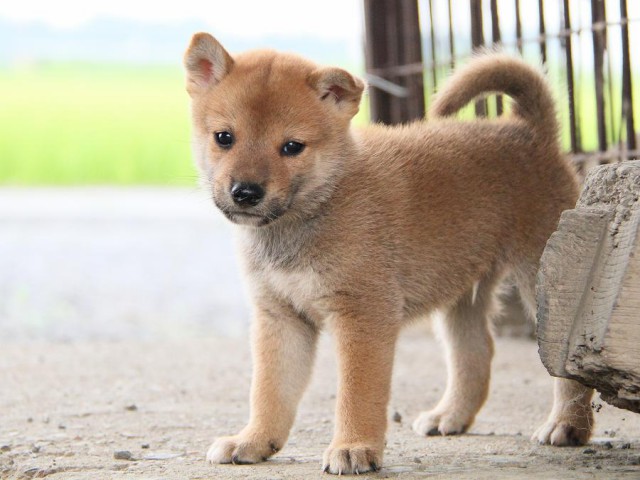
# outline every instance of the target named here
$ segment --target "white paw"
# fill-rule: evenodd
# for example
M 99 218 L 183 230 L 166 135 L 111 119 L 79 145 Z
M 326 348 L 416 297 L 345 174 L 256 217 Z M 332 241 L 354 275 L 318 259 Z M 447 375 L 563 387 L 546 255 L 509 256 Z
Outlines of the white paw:
M 212 464 L 249 464 L 258 463 L 266 460 L 280 449 L 275 442 L 251 439 L 239 435 L 235 436 L 218 438 L 210 447 L 206 456 L 207 461 Z
M 591 435 L 591 421 L 588 419 L 576 419 L 572 422 L 557 419 L 549 420 L 539 428 L 532 437 L 532 440 L 536 441 L 541 444 L 546 444 L 556 446 L 579 446 L 587 443 Z
M 434 409 L 434 410 L 422 412 L 413 423 L 412 428 L 420 436 L 452 435 L 461 434 L 467 431 L 474 419 L 455 412 L 441 411 Z
M 323 472 L 340 475 L 345 474 L 359 474 L 369 472 L 375 472 L 380 469 L 382 458 L 381 450 L 363 444 L 345 443 L 329 447 L 325 452 L 323 458 Z

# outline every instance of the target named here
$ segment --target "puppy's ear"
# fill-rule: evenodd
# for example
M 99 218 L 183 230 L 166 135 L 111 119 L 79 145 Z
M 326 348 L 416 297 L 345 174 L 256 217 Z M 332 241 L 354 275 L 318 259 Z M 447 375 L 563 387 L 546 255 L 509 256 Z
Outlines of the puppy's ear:
M 352 75 L 343 69 L 329 67 L 331 68 L 321 68 L 314 71 L 308 76 L 308 82 L 317 93 L 320 99 L 326 102 L 329 102 L 343 112 L 352 116 L 358 112 L 359 105 L 365 85 L 362 80 Z
M 207 33 L 196 33 L 192 38 L 191 42 L 184 56 L 184 65 L 186 70 L 187 90 L 192 97 L 195 93 L 199 93 L 220 82 L 224 76 L 228 74 L 234 63 L 232 58 L 222 46 L 214 37 Z

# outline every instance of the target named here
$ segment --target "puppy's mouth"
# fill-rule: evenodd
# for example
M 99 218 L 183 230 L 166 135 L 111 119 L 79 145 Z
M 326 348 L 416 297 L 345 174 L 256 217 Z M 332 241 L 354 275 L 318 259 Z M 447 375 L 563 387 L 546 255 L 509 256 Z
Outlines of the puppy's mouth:
M 282 216 L 286 211 L 282 209 L 271 210 L 265 213 L 261 213 L 256 211 L 248 211 L 232 209 L 217 205 L 226 218 L 232 222 L 239 225 L 247 225 L 257 227 L 267 226 Z
M 236 224 L 245 225 L 258 226 L 256 227 L 264 226 L 272 222 L 274 218 L 266 216 L 254 214 L 243 212 L 239 212 L 223 211 L 224 215 L 231 221 Z

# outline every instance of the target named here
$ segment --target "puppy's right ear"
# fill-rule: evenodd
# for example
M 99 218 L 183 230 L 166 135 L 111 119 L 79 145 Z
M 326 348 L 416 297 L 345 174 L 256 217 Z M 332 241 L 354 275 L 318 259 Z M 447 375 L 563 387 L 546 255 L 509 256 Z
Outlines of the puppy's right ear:
M 224 76 L 228 74 L 232 67 L 234 62 L 232 58 L 222 46 L 214 37 L 207 33 L 196 33 L 192 38 L 191 42 L 184 56 L 184 64 L 186 71 L 186 88 L 190 95 L 200 93 L 206 90 L 210 87 L 220 82 Z
M 365 85 L 363 81 L 342 69 L 333 67 L 320 67 L 314 71 L 308 76 L 307 81 L 317 93 L 319 97 L 322 101 L 326 101 L 333 105 L 340 112 L 346 114 L 349 118 L 354 116 L 358 111 L 360 101 Z

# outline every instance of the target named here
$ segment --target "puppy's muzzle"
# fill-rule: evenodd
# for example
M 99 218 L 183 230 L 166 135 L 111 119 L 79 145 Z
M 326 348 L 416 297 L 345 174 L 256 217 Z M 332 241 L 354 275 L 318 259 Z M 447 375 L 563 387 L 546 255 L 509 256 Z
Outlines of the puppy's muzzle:
M 235 204 L 241 207 L 253 207 L 259 204 L 265 196 L 265 189 L 258 184 L 249 182 L 234 182 L 231 187 L 230 192 L 232 198 Z

